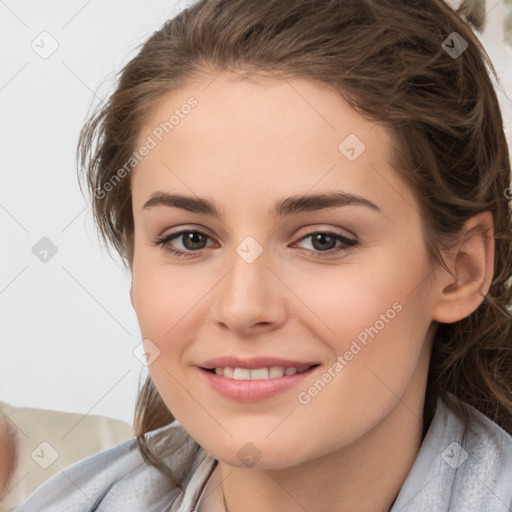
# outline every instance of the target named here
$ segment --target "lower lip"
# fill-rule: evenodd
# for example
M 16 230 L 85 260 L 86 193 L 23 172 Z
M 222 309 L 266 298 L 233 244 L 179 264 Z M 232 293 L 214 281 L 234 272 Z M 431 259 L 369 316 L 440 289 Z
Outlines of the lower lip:
M 293 387 L 301 383 L 313 373 L 318 367 L 318 365 L 302 373 L 282 377 L 258 380 L 237 380 L 224 377 L 200 368 L 199 371 L 204 375 L 212 389 L 227 398 L 238 401 L 245 402 L 251 402 L 266 399 L 272 397 Z

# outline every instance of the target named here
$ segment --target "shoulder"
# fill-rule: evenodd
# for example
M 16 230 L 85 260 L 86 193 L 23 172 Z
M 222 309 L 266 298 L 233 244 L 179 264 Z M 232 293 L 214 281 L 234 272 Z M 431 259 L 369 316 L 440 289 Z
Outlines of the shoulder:
M 512 504 L 512 437 L 494 422 L 472 406 L 451 395 L 450 399 L 466 409 L 469 420 L 463 419 L 439 398 L 434 418 L 423 441 L 418 454 L 392 509 L 404 512 L 430 512 L 434 510 L 447 510 L 461 512 L 510 512 Z
M 474 418 L 468 424 L 457 417 L 453 421 L 460 422 L 462 433 L 461 444 L 465 450 L 464 454 L 466 466 L 455 483 L 461 495 L 468 496 L 467 500 L 477 494 L 481 496 L 488 496 L 488 500 L 498 502 L 494 510 L 510 510 L 512 505 L 512 436 L 493 421 L 469 404 L 465 404 Z
M 138 512 L 164 510 L 182 494 L 181 490 L 156 468 L 145 462 L 138 447 L 136 436 L 122 443 L 86 458 L 60 471 L 42 485 L 25 501 L 14 510 L 18 512 L 92 512 L 98 510 Z M 180 438 L 187 435 L 177 421 L 145 436 L 149 440 L 159 435 L 168 439 L 174 436 Z M 179 459 L 197 453 L 194 459 L 194 468 L 188 468 L 190 473 L 206 454 L 204 451 L 192 452 L 192 442 L 180 443 L 180 452 L 175 454 L 174 458 Z

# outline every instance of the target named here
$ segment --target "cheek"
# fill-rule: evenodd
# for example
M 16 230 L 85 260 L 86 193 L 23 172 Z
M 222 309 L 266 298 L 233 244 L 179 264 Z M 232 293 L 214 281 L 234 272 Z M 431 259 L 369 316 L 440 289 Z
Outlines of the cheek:
M 169 267 L 161 266 L 161 268 L 139 265 L 134 265 L 132 291 L 134 307 L 137 315 L 142 340 L 151 340 L 145 349 L 158 355 L 148 367 L 152 379 L 167 408 L 176 416 L 180 416 L 180 412 L 191 398 L 184 390 L 188 386 L 181 368 L 182 356 L 190 342 L 197 334 L 192 330 L 199 325 L 195 322 L 189 322 L 195 312 L 194 307 L 205 292 L 201 293 L 200 286 L 197 279 L 193 279 L 185 272 L 171 272 Z
M 173 266 L 142 259 L 143 255 L 139 253 L 139 260 L 134 260 L 132 292 L 133 303 L 137 316 L 142 339 L 148 339 L 158 347 L 159 355 L 148 368 L 157 386 L 159 380 L 166 381 L 165 388 L 178 386 L 169 374 L 178 376 L 181 384 L 188 377 L 183 371 L 182 365 L 188 364 L 184 359 L 188 347 L 196 340 L 204 337 L 199 332 L 208 311 L 208 297 L 218 278 L 211 272 L 202 272 L 190 265 Z
M 134 260 L 132 292 L 134 305 L 143 337 L 153 337 L 161 343 L 165 339 L 176 341 L 175 333 L 183 328 L 181 324 L 186 324 L 186 318 L 193 310 L 195 306 L 207 290 L 207 284 L 202 281 L 191 267 L 175 267 L 167 266 L 161 262 L 155 262 L 141 254 Z
M 321 418 L 326 425 L 339 425 L 338 430 L 329 431 L 324 437 L 325 449 L 331 449 L 340 444 L 348 443 L 372 428 L 394 408 L 398 397 L 403 397 L 412 381 L 421 359 L 426 332 L 430 323 L 428 316 L 428 298 L 424 287 L 412 288 L 425 277 L 425 268 L 420 266 L 399 271 L 372 275 L 364 278 L 343 279 L 336 283 L 329 284 L 328 300 L 319 292 L 314 306 L 333 331 L 323 339 L 330 346 L 331 362 L 327 364 L 320 379 L 308 381 L 301 387 L 300 404 L 293 415 L 299 426 L 294 434 L 299 439 L 304 435 L 301 425 L 308 424 L 311 418 Z M 311 436 L 319 427 L 311 424 Z
M 420 242 L 413 244 L 408 240 L 404 245 L 377 251 L 372 259 L 354 265 L 332 269 L 328 273 L 295 281 L 294 290 L 298 296 L 307 297 L 308 308 L 304 308 L 306 326 L 310 330 L 314 329 L 330 349 L 332 373 L 336 375 L 335 382 L 331 387 L 333 394 L 328 398 L 338 402 L 341 411 L 346 407 L 359 409 L 352 417 L 364 417 L 369 397 L 381 397 L 384 404 L 390 396 L 402 395 L 416 367 L 431 319 L 431 298 L 426 279 L 431 270 Z M 336 368 L 332 367 L 338 359 L 339 364 Z
M 370 336 L 369 331 L 379 338 L 387 338 L 383 334 L 393 332 L 393 337 L 399 334 L 394 331 L 415 323 L 417 319 L 425 316 L 424 306 L 427 302 L 423 288 L 418 286 L 428 273 L 426 267 L 416 257 L 416 265 L 408 265 L 404 262 L 394 266 L 384 262 L 384 258 L 376 257 L 375 261 L 324 269 L 315 273 L 303 272 L 302 276 L 288 279 L 287 283 L 292 283 L 290 296 L 291 314 L 301 320 L 308 330 L 313 330 L 316 336 L 328 342 L 337 353 L 342 353 L 349 348 L 351 340 L 359 336 L 363 341 Z M 398 337 L 406 337 L 409 330 Z

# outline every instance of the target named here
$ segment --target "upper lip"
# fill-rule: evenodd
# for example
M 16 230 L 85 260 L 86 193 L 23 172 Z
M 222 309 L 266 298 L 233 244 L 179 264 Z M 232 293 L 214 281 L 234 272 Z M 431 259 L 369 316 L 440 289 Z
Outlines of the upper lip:
M 318 364 L 317 362 L 308 362 L 284 359 L 275 357 L 262 356 L 245 359 L 233 356 L 222 356 L 202 362 L 199 366 L 206 369 L 225 368 L 224 367 L 253 369 L 269 367 L 282 367 L 286 368 L 293 367 L 300 369 L 305 369 Z

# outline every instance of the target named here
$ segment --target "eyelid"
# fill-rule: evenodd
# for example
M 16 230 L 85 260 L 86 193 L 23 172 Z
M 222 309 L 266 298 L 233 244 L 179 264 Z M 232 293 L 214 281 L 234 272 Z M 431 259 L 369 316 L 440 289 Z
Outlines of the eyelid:
M 299 230 L 298 234 L 294 235 L 294 240 L 298 241 L 302 240 L 319 232 L 324 233 L 329 232 L 335 235 L 346 238 L 355 242 L 358 242 L 358 237 L 350 231 L 344 228 L 335 227 L 335 228 L 325 225 L 312 224 L 312 225 L 305 226 Z M 194 225 L 181 225 L 164 235 L 163 234 L 156 236 L 159 240 L 170 237 L 172 235 L 177 236 L 189 231 L 198 232 L 207 236 L 211 239 L 215 240 L 215 237 L 211 235 L 208 229 L 202 226 Z M 337 230 L 342 230 L 342 233 L 337 232 Z
M 163 245 L 173 239 L 178 238 L 188 232 L 198 233 L 205 236 L 209 239 L 215 241 L 215 237 L 211 236 L 207 229 L 202 228 L 192 227 L 184 227 L 180 226 L 174 230 L 162 235 L 158 235 L 152 243 L 152 245 Z M 191 254 L 200 252 L 206 249 L 207 247 L 194 251 L 187 251 Z
M 356 249 L 360 244 L 356 236 L 350 232 L 353 238 L 337 232 L 331 228 L 322 228 L 317 226 L 316 229 L 310 226 L 310 230 L 302 235 L 296 235 L 294 245 L 317 234 L 323 234 L 336 239 L 342 245 L 323 251 L 300 248 L 298 250 L 315 259 L 327 259 L 347 254 Z M 216 243 L 215 238 L 211 236 L 206 229 L 193 228 L 184 226 L 181 226 L 174 231 L 158 237 L 151 245 L 161 246 L 161 249 L 178 258 L 185 258 L 192 259 L 201 257 L 205 251 L 209 246 L 196 250 L 183 250 L 170 247 L 170 243 L 172 239 L 181 237 L 186 233 L 194 232 L 203 235 L 212 240 Z
M 354 241 L 358 241 L 358 237 L 352 232 L 345 228 L 335 227 L 327 225 L 317 224 L 313 224 L 300 229 L 297 236 L 301 239 L 319 232 L 329 232 L 334 234 Z M 304 231 L 304 235 L 299 234 Z

